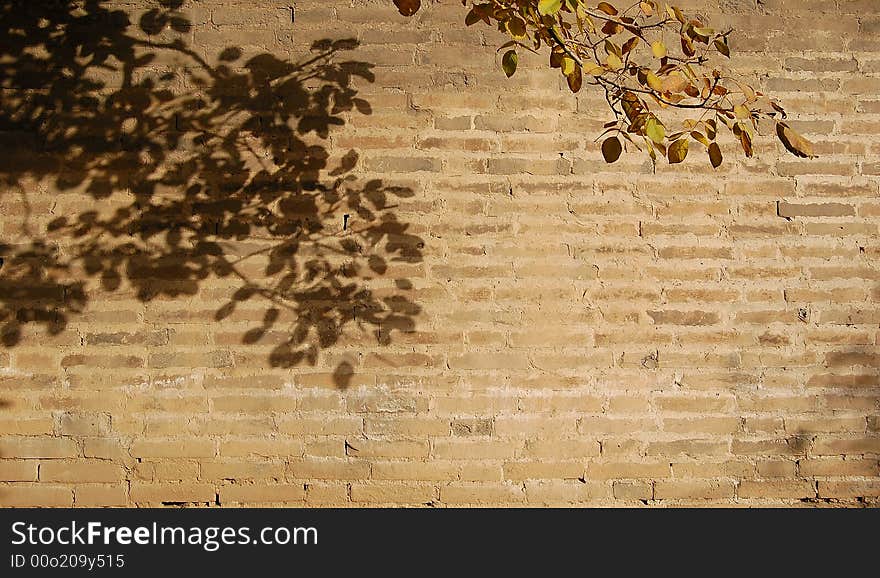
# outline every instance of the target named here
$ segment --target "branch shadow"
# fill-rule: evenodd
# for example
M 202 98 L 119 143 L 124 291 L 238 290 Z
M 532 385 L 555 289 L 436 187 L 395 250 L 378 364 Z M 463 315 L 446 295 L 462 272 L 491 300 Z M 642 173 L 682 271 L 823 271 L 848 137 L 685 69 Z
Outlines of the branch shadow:
M 269 364 L 283 368 L 317 363 L 319 350 L 334 346 L 349 326 L 372 332 L 379 343 L 388 344 L 394 331 L 413 331 L 420 307 L 409 298 L 411 280 L 394 277 L 394 290 L 373 291 L 370 281 L 392 275 L 395 263 L 420 263 L 424 243 L 396 213 L 396 202 L 413 196 L 413 190 L 353 176 L 359 158 L 353 150 L 335 162 L 329 149 L 330 131 L 345 124 L 345 114 L 371 114 L 370 104 L 358 96 L 357 81 L 373 82 L 372 64 L 343 58 L 358 46 L 355 40 L 317 41 L 304 58 L 292 63 L 268 53 L 245 57 L 242 47 L 224 47 L 213 66 L 183 40 L 193 26 L 182 10 L 183 0 L 159 0 L 133 24 L 128 13 L 105 0 L 13 0 L 0 7 L 0 186 L 0 204 L 22 215 L 21 227 L 0 241 L 0 336 L 3 346 L 14 347 L 26 337 L 24 327 L 37 324 L 50 334 L 58 334 L 90 304 L 89 281 L 97 281 L 105 292 L 131 291 L 140 302 L 194 296 L 213 279 L 236 283 L 214 315 L 215 321 L 234 320 L 243 303 L 263 303 L 263 317 L 242 338 L 243 344 L 273 344 Z M 54 220 L 34 226 L 27 192 L 36 182 L 55 195 Z M 355 368 L 342 361 L 334 373 L 337 387 L 347 387 Z

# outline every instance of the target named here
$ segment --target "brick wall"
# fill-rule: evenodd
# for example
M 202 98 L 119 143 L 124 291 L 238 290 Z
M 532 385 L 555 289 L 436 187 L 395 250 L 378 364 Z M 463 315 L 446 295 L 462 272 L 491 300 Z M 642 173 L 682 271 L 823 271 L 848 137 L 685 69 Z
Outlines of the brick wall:
M 725 165 L 714 172 L 696 148 L 684 165 L 656 165 L 636 151 L 607 166 L 594 140 L 607 118 L 601 96 L 586 89 L 574 97 L 540 59 L 521 57 L 520 71 L 508 81 L 496 61 L 497 35 L 486 26 L 465 27 L 459 2 L 428 3 L 414 19 L 404 19 L 388 1 L 191 1 L 170 17 L 146 0 L 102 3 L 128 15 L 128 23 L 109 13 L 93 18 L 113 48 L 104 68 L 46 65 L 69 57 L 59 49 L 30 68 L 19 54 L 15 72 L 3 73 L 0 244 L 0 506 L 311 505 L 877 505 L 880 494 L 880 199 L 880 5 L 874 0 L 706 0 L 683 4 L 739 30 L 732 38 L 733 67 L 779 98 L 822 156 L 812 161 L 788 156 L 770 135 L 757 142 L 755 159 L 743 159 L 728 142 Z M 87 43 L 100 36 L 88 27 L 60 42 Z

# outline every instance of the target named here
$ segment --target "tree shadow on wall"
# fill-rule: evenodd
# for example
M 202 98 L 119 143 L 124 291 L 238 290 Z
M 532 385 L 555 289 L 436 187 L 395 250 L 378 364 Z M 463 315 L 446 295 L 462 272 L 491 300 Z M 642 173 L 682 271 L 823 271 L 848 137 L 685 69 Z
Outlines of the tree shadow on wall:
M 351 173 L 359 159 L 353 150 L 333 164 L 327 145 L 331 129 L 344 124 L 344 113 L 371 114 L 370 106 L 352 86 L 358 80 L 373 81 L 372 64 L 342 59 L 342 53 L 358 46 L 355 40 L 321 41 L 299 62 L 288 62 L 266 52 L 246 59 L 240 47 L 226 47 L 212 66 L 183 40 L 192 25 L 181 11 L 182 0 L 160 0 L 133 25 L 128 14 L 104 0 L 13 1 L 0 7 L 0 174 L 3 190 L 0 202 L 22 214 L 21 229 L 0 242 L 0 337 L 7 348 L 20 342 L 26 324 L 39 324 L 50 333 L 61 333 L 72 316 L 88 306 L 87 280 L 96 278 L 105 291 L 133 291 L 139 301 L 195 295 L 208 280 L 222 278 L 236 284 L 214 318 L 234 320 L 242 302 L 264 303 L 261 321 L 243 335 L 244 344 L 272 343 L 270 362 L 274 368 L 316 363 L 319 350 L 334 345 L 349 326 L 373 332 L 380 343 L 388 343 L 392 330 L 413 330 L 419 307 L 406 296 L 411 281 L 397 277 L 391 290 L 371 291 L 371 280 L 385 276 L 394 262 L 420 262 L 423 243 L 394 212 L 396 200 L 413 196 L 413 191 L 374 180 L 360 183 Z M 54 218 L 33 230 L 28 191 L 37 185 L 55 194 Z M 335 371 L 337 386 L 346 386 L 354 368 L 343 364 Z

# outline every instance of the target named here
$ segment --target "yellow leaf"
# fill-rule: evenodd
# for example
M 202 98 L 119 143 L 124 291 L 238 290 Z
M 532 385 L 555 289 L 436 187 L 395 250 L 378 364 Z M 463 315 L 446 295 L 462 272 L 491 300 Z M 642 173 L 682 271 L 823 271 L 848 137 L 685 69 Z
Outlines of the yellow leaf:
M 603 67 L 591 62 L 589 62 L 584 64 L 584 72 L 594 76 L 598 76 L 602 75 L 605 71 Z
M 817 156 L 814 152 L 812 143 L 790 128 L 786 123 L 778 122 L 776 128 L 778 137 L 788 151 L 799 157 L 808 158 L 814 158 Z
M 538 10 L 539 14 L 544 15 L 555 15 L 560 9 L 562 5 L 563 0 L 539 0 L 538 5 Z
M 658 92 L 663 92 L 664 87 L 663 82 L 652 70 L 647 73 L 647 82 L 650 88 Z
M 563 75 L 567 76 L 571 74 L 574 70 L 576 65 L 574 60 L 568 56 L 562 58 L 562 65 L 561 67 Z
M 654 117 L 650 117 L 647 121 L 645 127 L 645 134 L 653 141 L 659 144 L 663 144 L 665 137 L 665 129 L 661 123 Z
M 675 6 L 670 6 L 668 10 L 672 16 L 678 20 L 682 24 L 686 24 L 687 20 L 679 8 Z
M 653 54 L 656 58 L 664 58 L 667 54 L 667 49 L 664 43 L 658 40 L 653 42 L 651 46 Z
M 738 105 L 734 107 L 734 114 L 739 118 L 745 120 L 750 118 L 751 114 L 748 108 L 743 105 Z
M 690 134 L 692 138 L 699 142 L 705 146 L 709 147 L 710 143 L 708 139 L 701 133 L 697 131 L 692 131 Z
M 619 70 L 623 65 L 621 59 L 615 54 L 612 53 L 607 55 L 607 63 L 609 67 L 613 70 Z

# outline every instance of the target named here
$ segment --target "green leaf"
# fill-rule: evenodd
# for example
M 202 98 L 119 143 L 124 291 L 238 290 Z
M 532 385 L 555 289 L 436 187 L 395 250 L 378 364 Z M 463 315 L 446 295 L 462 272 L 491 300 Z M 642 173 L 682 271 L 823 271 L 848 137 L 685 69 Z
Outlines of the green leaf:
M 504 55 L 502 59 L 502 68 L 504 72 L 508 78 L 512 77 L 516 71 L 518 63 L 518 56 L 515 50 L 508 50 Z
M 610 164 L 615 162 L 620 157 L 622 150 L 622 146 L 619 139 L 613 136 L 605 140 L 602 145 L 602 151 L 605 161 Z
M 716 168 L 722 164 L 723 157 L 719 146 L 716 142 L 712 142 L 708 148 L 708 152 L 711 164 L 712 164 L 713 168 Z
M 544 15 L 554 15 L 561 9 L 562 5 L 562 0 L 539 0 L 538 5 L 538 10 L 539 14 Z
M 659 144 L 662 144 L 665 138 L 665 129 L 661 122 L 654 117 L 650 117 L 646 122 L 645 133 L 651 140 Z
M 670 164 L 674 164 L 682 162 L 686 158 L 688 151 L 688 140 L 685 138 L 676 141 L 669 146 L 667 153 L 668 159 Z

